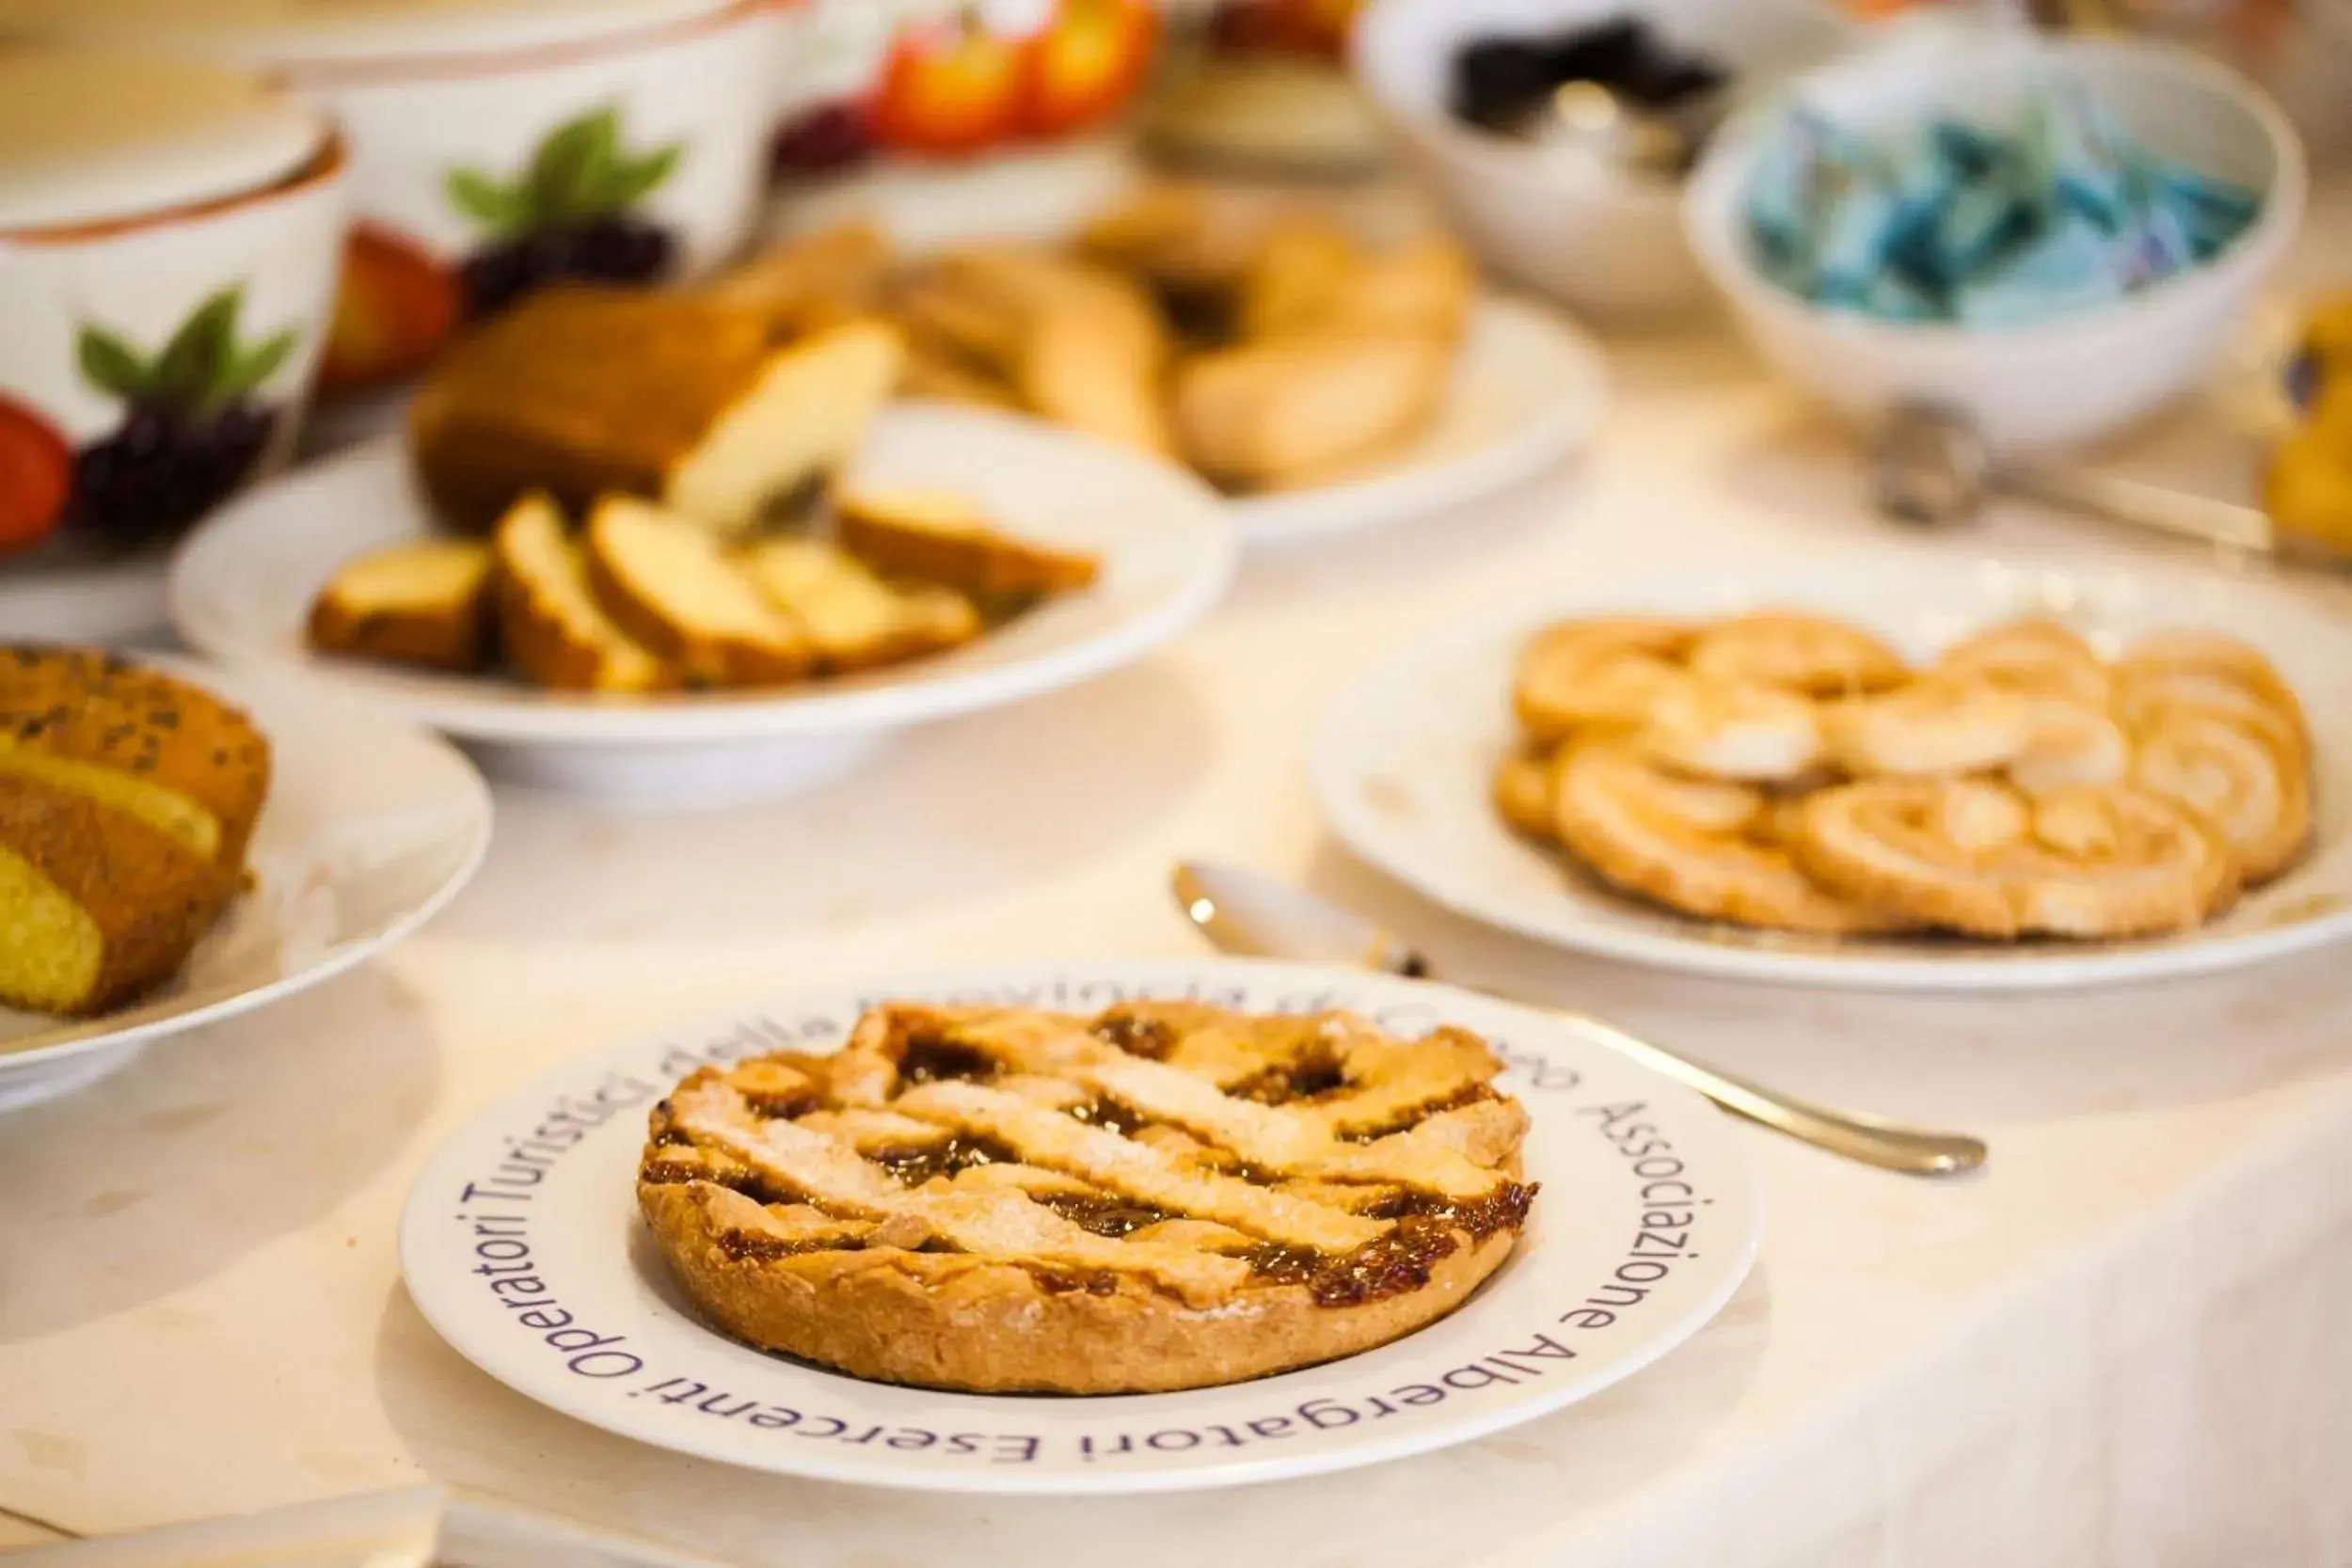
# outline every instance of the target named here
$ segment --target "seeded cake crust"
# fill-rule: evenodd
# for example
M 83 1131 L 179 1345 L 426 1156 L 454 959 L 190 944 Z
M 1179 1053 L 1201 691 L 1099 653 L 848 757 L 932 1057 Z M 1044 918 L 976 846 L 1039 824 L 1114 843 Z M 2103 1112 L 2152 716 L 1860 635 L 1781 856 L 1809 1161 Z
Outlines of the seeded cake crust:
M 1450 1314 L 1510 1256 L 1534 1192 L 1520 1180 L 1524 1112 L 1489 1087 L 1500 1064 L 1484 1042 L 1454 1030 L 1400 1042 L 1346 1014 L 1265 1020 L 1173 1003 L 1133 1006 L 1090 1019 L 1023 1010 L 888 1006 L 867 1015 L 837 1056 L 783 1053 L 690 1076 L 655 1113 L 637 1187 L 643 1214 L 677 1281 L 710 1322 L 744 1341 L 876 1381 L 978 1392 L 1141 1393 L 1229 1384 L 1358 1354 Z

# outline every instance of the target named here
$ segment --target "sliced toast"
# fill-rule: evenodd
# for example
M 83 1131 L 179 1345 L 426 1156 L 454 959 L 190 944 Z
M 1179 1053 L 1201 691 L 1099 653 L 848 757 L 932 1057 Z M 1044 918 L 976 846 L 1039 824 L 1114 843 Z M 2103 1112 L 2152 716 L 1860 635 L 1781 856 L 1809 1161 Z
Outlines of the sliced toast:
M 818 673 L 845 673 L 905 661 L 970 642 L 982 632 L 981 617 L 969 597 L 945 587 L 895 588 L 845 551 L 826 542 L 803 539 L 780 539 L 757 545 L 743 554 L 741 566 L 774 606 L 786 612 L 810 643 Z
M 1186 455 L 1198 469 L 1223 484 L 1245 489 L 1279 488 L 1317 479 L 1375 455 L 1423 424 L 1446 392 L 1454 357 L 1450 341 L 1428 333 L 1404 332 L 1374 334 L 1301 334 L 1199 356 L 1181 367 L 1176 378 L 1176 421 Z
M 377 660 L 462 673 L 481 670 L 490 661 L 494 626 L 494 563 L 492 546 L 484 540 L 433 540 L 407 544 L 371 553 L 344 565 L 313 600 L 309 624 L 309 641 L 322 651 Z
M 1082 591 L 1096 581 L 1101 566 L 1097 557 L 1027 543 L 998 531 L 969 499 L 952 493 L 914 490 L 845 491 L 837 499 L 836 531 L 840 545 L 883 577 L 933 582 L 988 602 Z
M 709 533 L 663 508 L 624 497 L 607 497 L 592 513 L 586 538 L 589 573 L 598 596 L 624 629 L 686 672 L 689 679 L 720 686 L 760 686 L 794 682 L 809 673 L 815 660 L 809 641 L 788 616 L 775 607 Z
M 501 639 L 510 664 L 530 682 L 554 689 L 589 692 L 639 693 L 674 689 L 681 683 L 677 670 L 626 633 L 599 603 L 590 580 L 584 549 L 567 534 L 564 517 L 550 499 L 533 494 L 514 505 L 501 523 L 494 538 L 496 609 Z

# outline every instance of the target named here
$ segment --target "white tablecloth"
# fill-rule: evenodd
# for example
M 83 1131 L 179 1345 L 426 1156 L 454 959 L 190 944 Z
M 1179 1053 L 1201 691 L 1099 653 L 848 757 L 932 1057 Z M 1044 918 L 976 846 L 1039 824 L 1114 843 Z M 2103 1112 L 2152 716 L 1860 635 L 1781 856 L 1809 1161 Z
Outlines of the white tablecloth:
M 1839 453 L 1725 342 L 1628 345 L 1616 417 L 1586 461 L 1503 502 L 1253 564 L 1226 609 L 1169 654 L 1085 689 L 910 737 L 867 774 L 787 804 L 660 821 L 599 816 L 554 800 L 502 794 L 499 842 L 478 884 L 431 928 L 381 963 L 303 999 L 180 1042 L 77 1100 L 0 1123 L 0 1546 L 36 1528 L 104 1531 L 435 1478 L 749 1562 L 827 1568 L 1115 1561 L 1131 1568 L 1490 1567 L 2352 1564 L 2352 956 L 2327 953 L 2231 978 L 2043 1000 L 1919 1000 L 1724 987 L 1547 954 L 1437 916 L 1340 856 L 1317 827 L 1301 777 L 1301 733 L 1333 684 L 1400 640 L 1531 594 L 1685 566 L 1931 549 L 2202 570 L 2163 547 L 2017 514 L 1952 544 L 1909 541 L 1869 521 Z M 1750 1136 L 1771 1214 L 1761 1267 L 1720 1320 L 1672 1358 L 1591 1404 L 1464 1449 L 1365 1472 L 1202 1497 L 1083 1502 L 916 1497 L 761 1478 L 637 1447 L 544 1412 L 472 1370 L 431 1335 L 398 1286 L 391 1230 L 409 1177 L 435 1142 L 495 1096 L 574 1052 L 714 1006 L 844 974 L 1063 956 L 1192 952 L 1195 943 L 1161 890 L 1172 856 L 1207 850 L 1307 877 L 1423 938 L 1453 972 L 1580 1004 L 1790 1089 L 1988 1133 L 1996 1157 L 1981 1180 L 1939 1187 L 1857 1170 L 1757 1132 Z M 2352 233 L 2341 202 L 2320 232 Z

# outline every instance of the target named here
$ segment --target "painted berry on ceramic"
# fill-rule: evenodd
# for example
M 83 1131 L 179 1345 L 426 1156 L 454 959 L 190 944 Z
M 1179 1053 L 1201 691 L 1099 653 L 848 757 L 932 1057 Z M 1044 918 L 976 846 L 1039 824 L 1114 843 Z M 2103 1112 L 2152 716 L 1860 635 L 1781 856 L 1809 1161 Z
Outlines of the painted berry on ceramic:
M 481 229 L 487 242 L 458 264 L 457 275 L 467 316 L 477 318 L 499 311 L 539 285 L 565 278 L 619 283 L 650 283 L 667 276 L 676 261 L 677 243 L 671 231 L 632 210 L 669 180 L 688 153 L 684 143 L 634 151 L 626 145 L 618 109 L 608 106 L 579 117 L 548 134 L 519 175 L 504 180 L 477 168 L 456 168 L 448 173 L 445 188 L 452 205 Z
M 291 327 L 247 344 L 240 334 L 242 290 L 231 286 L 207 298 L 154 354 L 143 355 L 120 337 L 94 324 L 82 328 L 77 344 L 80 373 L 88 385 L 120 403 L 120 420 L 112 431 L 76 452 L 66 527 L 94 542 L 128 547 L 166 537 L 189 524 L 235 491 L 254 470 L 277 428 L 279 413 L 257 394 L 289 359 L 298 340 Z
M 36 408 L 0 394 L 0 556 L 28 549 L 47 539 L 61 518 L 70 495 L 73 473 L 73 454 L 66 436 Z

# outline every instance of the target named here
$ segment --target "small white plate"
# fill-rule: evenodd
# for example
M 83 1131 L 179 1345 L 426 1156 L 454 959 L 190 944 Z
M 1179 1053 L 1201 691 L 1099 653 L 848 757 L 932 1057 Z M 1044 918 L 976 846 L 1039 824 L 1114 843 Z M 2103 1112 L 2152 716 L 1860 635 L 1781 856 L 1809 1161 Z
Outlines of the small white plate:
M 945 486 L 971 495 L 1025 537 L 1102 556 L 1103 579 L 1090 591 L 1054 601 L 968 647 L 933 659 L 798 690 L 600 700 L 546 692 L 506 680 L 437 674 L 317 656 L 305 645 L 305 623 L 313 595 L 355 554 L 429 535 L 435 528 L 397 437 L 373 442 L 255 491 L 208 521 L 180 550 L 171 580 L 171 615 L 189 644 L 227 663 L 299 672 L 341 694 L 388 706 L 477 748 L 497 771 L 622 802 L 660 806 L 710 803 L 778 794 L 830 779 L 861 759 L 883 735 L 906 725 L 993 707 L 1071 685 L 1134 659 L 1184 629 L 1212 606 L 1229 582 L 1237 552 L 1232 524 L 1214 495 L 1186 474 L 1032 421 L 939 405 L 908 403 L 883 414 L 853 465 L 856 479 L 877 485 Z
M 1607 957 L 1731 978 L 1820 986 L 1953 991 L 2033 990 L 2210 973 L 2289 954 L 2352 934 L 2352 627 L 2283 585 L 2218 575 L 2203 579 L 2044 572 L 1977 560 L 1915 560 L 1709 578 L 1696 576 L 1566 599 L 1411 646 L 1347 686 L 1326 709 L 1313 740 L 1312 781 L 1324 818 L 1354 853 L 1453 911 L 1535 939 Z M 1514 743 L 1508 695 L 1517 649 L 1536 626 L 1565 615 L 1643 611 L 1699 616 L 1772 605 L 1812 608 L 1869 626 L 1920 660 L 1980 626 L 2026 612 L 2058 614 L 2111 653 L 2140 633 L 2179 626 L 2219 628 L 2262 648 L 2295 686 L 2315 729 L 2319 782 L 2317 845 L 2305 862 L 2198 932 L 2151 942 L 2002 945 L 1937 941 L 1811 938 L 1686 921 L 1569 878 L 1555 859 L 1509 832 L 1490 807 L 1491 769 Z
M 1519 298 L 1488 295 L 1470 317 L 1450 397 L 1427 431 L 1363 469 L 1317 485 L 1236 499 L 1231 506 L 1246 546 L 1274 547 L 1463 507 L 1531 480 L 1579 451 L 1597 430 L 1607 407 L 1606 356 L 1591 338 L 1556 309 Z
M 274 752 L 272 786 L 248 851 L 255 884 L 232 904 L 178 976 L 162 990 L 128 1009 L 87 1021 L 64 1021 L 0 1008 L 0 1110 L 55 1098 L 119 1069 L 151 1041 L 246 1012 L 322 982 L 391 945 L 446 904 L 470 878 L 490 842 L 492 811 L 488 790 L 463 755 L 429 734 L 386 717 L 327 702 L 290 681 L 165 660 L 156 662 L 246 709 L 269 737 Z
M 1089 964 L 875 984 L 791 997 L 581 1059 L 509 1098 L 460 1132 L 417 1179 L 401 1227 L 400 1256 L 410 1296 L 444 1338 L 492 1376 L 555 1410 L 642 1442 L 755 1469 L 909 1489 L 1010 1494 L 1115 1494 L 1232 1485 L 1343 1469 L 1467 1442 L 1587 1398 L 1654 1362 L 1698 1331 L 1728 1299 L 1752 1265 L 1761 1227 L 1758 1197 L 1729 1123 L 1704 1101 L 1582 1037 L 1560 1019 L 1438 987 L 1304 966 L 1210 960 Z M 904 996 L 1001 1001 L 1086 1012 L 1135 996 L 1188 996 L 1268 1013 L 1349 1006 L 1401 1034 L 1457 1023 L 1492 1039 L 1512 1066 L 1503 1084 L 1532 1113 L 1525 1165 L 1543 1187 L 1516 1256 L 1456 1313 L 1400 1341 L 1331 1364 L 1225 1387 L 1152 1396 L 1072 1398 L 959 1395 L 865 1382 L 748 1348 L 702 1324 L 672 1281 L 635 1208 L 634 1179 L 650 1106 L 694 1068 L 771 1050 L 835 1046 L 866 1001 Z M 525 1296 L 552 1309 L 528 1323 Z M 516 1164 L 517 1139 L 540 1152 Z
M 50 560 L 0 561 L 0 633 L 13 641 L 64 642 L 110 647 L 148 643 L 169 637 L 167 599 L 167 556 L 157 550 L 118 561 Z

